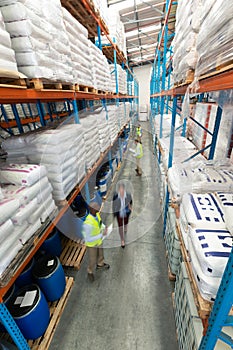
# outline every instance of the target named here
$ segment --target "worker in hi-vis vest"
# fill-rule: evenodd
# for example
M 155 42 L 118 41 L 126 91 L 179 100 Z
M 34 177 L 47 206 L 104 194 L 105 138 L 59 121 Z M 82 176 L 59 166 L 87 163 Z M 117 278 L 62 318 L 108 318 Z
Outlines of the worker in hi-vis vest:
M 136 158 L 136 164 L 137 168 L 135 170 L 137 174 L 135 175 L 137 176 L 141 176 L 142 174 L 141 163 L 141 159 L 143 156 L 143 152 L 142 143 L 137 139 L 135 139 L 136 149 L 134 154 Z
M 141 141 L 142 133 L 142 129 L 140 125 L 139 123 L 136 129 L 136 134 L 138 141 L 142 142 Z
M 103 224 L 99 213 L 100 209 L 100 205 L 94 202 L 89 204 L 89 209 L 90 213 L 86 218 L 83 225 L 83 235 L 87 249 L 88 255 L 88 268 L 87 270 L 89 279 L 92 283 L 94 280 L 94 272 L 95 268 L 98 269 L 109 269 L 110 265 L 105 263 L 104 258 L 102 242 L 103 236 L 107 235 L 107 227 Z

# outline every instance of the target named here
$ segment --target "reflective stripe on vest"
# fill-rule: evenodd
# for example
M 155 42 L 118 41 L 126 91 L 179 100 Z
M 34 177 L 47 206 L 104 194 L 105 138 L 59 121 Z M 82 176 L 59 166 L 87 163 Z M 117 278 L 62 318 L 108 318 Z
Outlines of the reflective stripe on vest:
M 84 225 L 89 226 L 89 227 L 83 228 L 83 235 L 85 239 L 85 242 L 88 247 L 92 247 L 101 245 L 102 243 L 102 235 L 101 231 L 102 225 L 102 221 L 100 217 L 99 213 L 97 213 L 95 218 L 93 215 L 89 214 L 84 222 Z M 90 231 L 89 230 L 90 227 Z
M 137 147 L 139 147 L 139 151 L 140 151 L 139 155 L 136 156 L 136 158 L 140 158 L 138 159 L 142 158 L 143 154 L 142 144 L 140 143 L 138 143 Z

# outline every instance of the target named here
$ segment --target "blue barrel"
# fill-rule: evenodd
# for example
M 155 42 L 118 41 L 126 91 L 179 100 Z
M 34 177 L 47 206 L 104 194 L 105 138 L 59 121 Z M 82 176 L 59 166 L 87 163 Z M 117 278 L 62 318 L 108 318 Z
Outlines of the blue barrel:
M 60 256 L 62 252 L 62 246 L 60 237 L 59 232 L 56 228 L 52 233 L 43 243 L 41 247 L 41 250 L 43 250 L 48 254 L 54 255 L 56 256 Z
M 48 301 L 54 301 L 60 299 L 64 292 L 66 284 L 64 271 L 58 257 L 51 255 L 45 255 L 39 259 L 34 266 L 32 273 L 35 280 L 43 292 L 46 297 Z
M 33 282 L 32 273 L 32 269 L 36 259 L 32 258 L 28 265 L 27 265 L 23 271 L 17 279 L 16 281 L 16 285 L 19 287 L 23 287 L 23 286 L 32 284 Z
M 14 283 L 12 286 L 7 292 L 4 296 L 3 299 L 4 304 L 5 304 L 7 307 L 11 299 L 16 291 L 16 287 Z M 6 332 L 6 330 L 4 326 L 1 322 L 0 320 L 0 332 Z M 0 349 L 1 350 L 1 347 Z
M 48 326 L 50 318 L 50 313 L 47 301 L 46 301 L 45 297 L 39 287 L 33 283 L 32 285 L 25 286 L 18 290 L 14 297 L 10 301 L 8 305 L 8 309 L 22 333 L 25 338 L 33 340 L 38 338 L 42 336 L 46 330 Z

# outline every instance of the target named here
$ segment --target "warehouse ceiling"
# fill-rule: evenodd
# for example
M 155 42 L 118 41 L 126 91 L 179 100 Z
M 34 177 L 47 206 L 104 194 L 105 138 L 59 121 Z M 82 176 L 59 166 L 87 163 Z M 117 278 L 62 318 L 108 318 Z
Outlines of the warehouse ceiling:
M 119 11 L 121 19 L 124 24 L 126 37 L 128 61 L 131 66 L 137 66 L 152 63 L 158 41 L 158 36 L 165 17 L 165 8 L 166 2 L 159 0 L 149 0 L 145 1 L 141 0 L 108 0 L 108 5 L 111 6 L 114 11 Z M 177 2 L 173 3 L 168 23 L 169 35 L 173 33 L 175 28 L 175 18 Z M 169 44 L 172 40 L 172 36 L 169 41 Z M 163 51 L 163 44 L 162 49 Z

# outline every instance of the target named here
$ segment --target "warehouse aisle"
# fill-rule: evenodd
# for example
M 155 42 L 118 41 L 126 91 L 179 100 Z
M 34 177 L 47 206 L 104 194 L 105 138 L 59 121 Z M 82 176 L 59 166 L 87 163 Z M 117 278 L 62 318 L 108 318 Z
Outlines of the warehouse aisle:
M 93 349 L 102 350 L 178 350 L 176 338 L 171 296 L 171 288 L 167 275 L 167 267 L 165 257 L 165 250 L 161 231 L 162 225 L 159 215 L 159 198 L 156 166 L 152 166 L 153 162 L 150 137 L 145 130 L 148 124 L 143 124 L 144 130 L 143 139 L 144 150 L 143 167 L 144 173 L 142 178 L 136 177 L 134 169 L 133 158 L 129 152 L 119 173 L 119 179 L 125 179 L 132 188 L 134 201 L 134 209 L 127 238 L 127 247 L 123 250 L 119 245 L 120 243 L 118 233 L 114 231 L 105 244 L 111 248 L 105 250 L 106 261 L 111 265 L 110 271 L 97 271 L 95 283 L 91 284 L 87 279 L 86 272 L 87 259 L 83 264 L 80 271 L 76 273 L 75 285 L 49 350 L 72 350 L 76 349 L 85 350 Z M 103 217 L 111 205 L 107 202 L 105 207 Z M 107 215 L 107 222 L 112 220 L 111 215 Z

